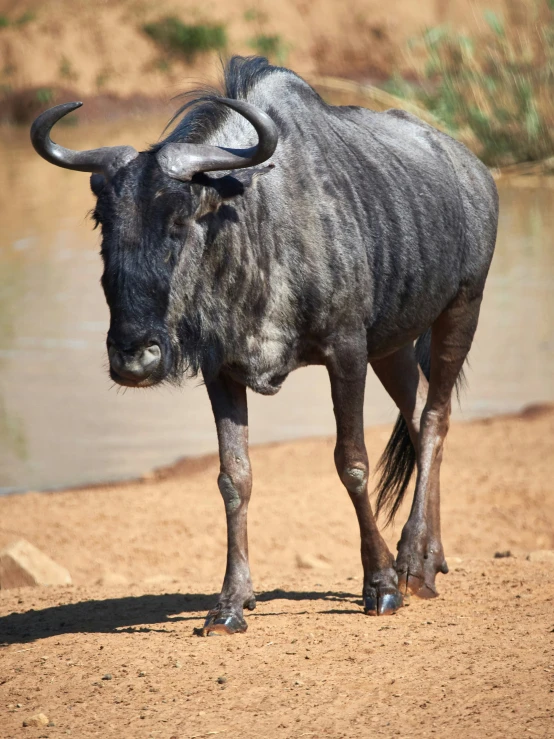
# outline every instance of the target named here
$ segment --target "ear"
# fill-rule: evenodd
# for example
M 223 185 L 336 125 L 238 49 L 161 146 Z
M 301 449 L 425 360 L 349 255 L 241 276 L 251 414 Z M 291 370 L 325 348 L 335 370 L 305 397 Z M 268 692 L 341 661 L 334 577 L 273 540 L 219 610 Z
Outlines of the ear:
M 96 173 L 91 175 L 90 179 L 90 183 L 91 189 L 94 195 L 98 197 L 106 182 L 105 177 L 101 174 Z
M 200 218 L 210 213 L 215 213 L 221 205 L 243 195 L 253 184 L 259 176 L 266 174 L 274 168 L 272 164 L 265 167 L 240 170 L 236 170 L 233 174 L 218 178 L 204 174 L 196 175 L 191 182 L 202 186 L 199 194 L 200 200 L 198 207 L 194 215 L 196 219 Z

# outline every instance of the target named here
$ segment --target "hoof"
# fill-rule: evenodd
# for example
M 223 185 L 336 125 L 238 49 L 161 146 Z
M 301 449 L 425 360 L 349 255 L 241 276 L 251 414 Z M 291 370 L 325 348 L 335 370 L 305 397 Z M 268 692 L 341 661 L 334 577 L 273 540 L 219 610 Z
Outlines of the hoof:
M 396 569 L 398 577 L 399 589 L 404 594 L 409 594 L 422 599 L 432 599 L 438 597 L 435 581 L 438 573 L 447 574 L 448 568 L 444 555 L 443 547 L 437 537 L 431 539 L 426 535 L 417 534 L 412 535 L 407 523 L 404 528 L 401 539 L 398 545 L 398 554 L 396 560 Z
M 376 616 L 387 615 L 394 615 L 403 605 L 403 595 L 397 590 L 391 592 L 379 593 L 376 591 L 364 596 L 364 611 L 366 615 Z
M 438 593 L 433 584 L 426 583 L 424 578 L 410 573 L 399 573 L 399 588 L 402 593 L 409 594 L 422 599 L 430 599 L 438 597 Z
M 193 630 L 195 634 L 201 636 L 228 636 L 237 633 L 244 633 L 247 629 L 247 624 L 243 617 L 231 612 L 222 612 L 218 610 L 214 610 L 209 612 L 202 628 Z

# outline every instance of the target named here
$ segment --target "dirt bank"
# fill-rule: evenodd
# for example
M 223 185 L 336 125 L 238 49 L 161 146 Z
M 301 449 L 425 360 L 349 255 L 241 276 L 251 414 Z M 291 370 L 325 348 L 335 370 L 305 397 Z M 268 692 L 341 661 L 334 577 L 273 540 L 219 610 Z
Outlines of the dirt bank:
M 188 25 L 217 24 L 223 27 L 227 41 L 223 54 L 269 53 L 276 62 L 288 64 L 302 75 L 327 74 L 375 79 L 387 77 L 396 68 L 405 70 L 414 63 L 406 57 L 406 42 L 426 27 L 450 21 L 460 28 L 472 29 L 481 24 L 484 8 L 503 8 L 503 0 L 403 0 L 387 5 L 377 0 L 316 0 L 282 0 L 278 3 L 267 0 L 211 0 L 201 6 L 194 0 L 159 0 L 155 3 L 130 0 L 0 0 L 0 120 L 21 120 L 21 110 L 33 100 L 43 105 L 61 100 L 60 88 L 78 91 L 78 98 L 110 94 L 133 99 L 133 106 L 144 96 L 167 99 L 200 81 L 213 81 L 219 74 L 218 52 L 201 53 L 192 60 L 167 52 L 143 31 L 145 25 L 173 15 Z M 27 91 L 22 101 L 19 96 L 22 91 Z
M 393 618 L 364 618 L 360 602 L 361 578 L 355 517 L 333 469 L 331 438 L 253 448 L 255 486 L 250 515 L 251 560 L 259 602 L 246 635 L 225 639 L 200 639 L 191 635 L 215 597 L 223 575 L 225 548 L 224 512 L 216 486 L 217 461 L 212 458 L 182 464 L 140 482 L 47 494 L 32 493 L 0 499 L 1 544 L 22 535 L 71 570 L 75 586 L 0 592 L 0 737 L 112 736 L 137 738 L 222 736 L 313 737 L 551 737 L 554 717 L 554 562 L 526 560 L 529 551 L 554 549 L 553 439 L 554 408 L 519 416 L 452 425 L 443 474 L 443 533 L 451 573 L 439 579 L 440 599 L 414 602 Z M 389 428 L 368 429 L 367 445 L 373 463 L 385 444 Z M 55 726 L 22 729 L 22 722 L 42 711 Z M 391 547 L 398 538 L 399 527 L 386 533 Z M 495 560 L 494 552 L 508 550 L 513 556 Z M 404 521 L 407 505 L 397 519 Z

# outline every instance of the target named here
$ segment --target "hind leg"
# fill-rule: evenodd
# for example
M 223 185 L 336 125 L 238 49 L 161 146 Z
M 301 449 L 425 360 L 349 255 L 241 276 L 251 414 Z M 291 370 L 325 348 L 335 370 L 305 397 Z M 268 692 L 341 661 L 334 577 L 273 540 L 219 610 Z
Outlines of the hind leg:
M 416 488 L 409 518 L 403 529 L 398 548 L 397 564 L 400 586 L 403 590 L 425 598 L 436 597 L 435 579 L 437 572 L 448 573 L 441 540 L 440 521 L 440 470 L 444 442 L 448 431 L 452 392 L 471 346 L 477 325 L 481 300 L 481 296 L 471 301 L 460 295 L 436 320 L 432 328 L 429 387 L 427 400 L 421 416 L 419 440 Z
M 417 479 L 412 509 L 400 539 L 396 566 L 401 591 L 426 598 L 436 597 L 435 577 L 438 572 L 448 572 L 441 540 L 440 521 L 440 469 L 444 441 L 448 431 L 452 391 L 470 349 L 478 319 L 481 297 L 470 301 L 460 296 L 435 322 L 432 329 L 430 381 L 428 385 L 411 349 L 403 349 L 395 355 L 372 366 L 399 407 L 406 421 L 417 455 Z
M 429 390 L 429 383 L 417 361 L 413 344 L 409 344 L 393 354 L 372 362 L 371 366 L 387 391 L 398 407 L 406 423 L 412 444 L 416 452 L 416 459 L 419 455 L 421 418 L 426 404 Z M 425 530 L 418 524 L 419 539 L 410 535 L 410 527 L 406 526 L 401 534 L 403 538 L 398 544 L 399 553 L 396 566 L 399 574 L 399 587 L 404 596 L 415 589 L 420 596 L 429 597 L 431 591 L 418 585 L 425 583 L 433 584 L 433 592 L 436 572 L 447 572 L 440 536 L 440 520 L 437 516 L 433 521 L 437 526 Z M 405 574 L 407 570 L 424 574 L 421 581 L 415 580 L 417 587 L 407 588 L 407 579 Z M 439 487 L 429 494 L 429 500 L 436 498 L 435 507 L 439 507 Z M 407 555 L 412 563 L 407 569 L 404 561 Z
M 382 384 L 396 404 L 406 423 L 412 444 L 417 453 L 419 446 L 419 436 L 421 416 L 427 400 L 428 392 L 428 382 L 417 360 L 413 344 L 408 344 L 392 354 L 378 360 L 372 360 L 371 365 Z

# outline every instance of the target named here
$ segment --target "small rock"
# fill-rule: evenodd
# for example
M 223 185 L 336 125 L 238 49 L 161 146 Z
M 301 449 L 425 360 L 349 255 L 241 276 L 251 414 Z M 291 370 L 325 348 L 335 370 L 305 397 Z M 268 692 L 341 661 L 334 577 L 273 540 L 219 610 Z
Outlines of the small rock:
M 126 577 L 119 573 L 113 572 L 106 572 L 97 580 L 95 584 L 103 586 L 120 586 L 127 585 L 128 581 Z
M 520 413 L 520 417 L 527 420 L 540 417 L 547 415 L 551 412 L 551 405 L 547 403 L 537 403 L 528 405 L 523 408 Z
M 72 581 L 68 571 L 26 540 L 21 539 L 12 543 L 0 552 L 0 589 L 16 588 L 25 586 L 48 585 L 70 585 Z
M 139 670 L 138 676 L 140 677 L 144 677 L 146 676 L 146 672 L 141 670 L 140 672 Z
M 102 680 L 109 681 L 107 680 L 112 680 L 112 674 L 108 673 L 102 677 Z
M 529 553 L 526 560 L 533 562 L 554 562 L 554 550 L 548 550 L 537 550 Z
M 495 559 L 508 558 L 513 556 L 510 550 L 507 550 L 503 551 L 499 551 L 495 552 L 494 557 Z
M 221 676 L 217 678 L 217 682 L 220 684 L 223 684 L 227 682 L 227 678 L 223 676 Z
M 303 569 L 329 569 L 330 565 L 318 557 L 308 553 L 302 554 L 298 553 L 296 556 L 296 564 L 298 568 Z
M 37 727 L 44 726 L 48 725 L 49 721 L 48 717 L 44 713 L 39 713 L 23 721 L 23 727 Z

